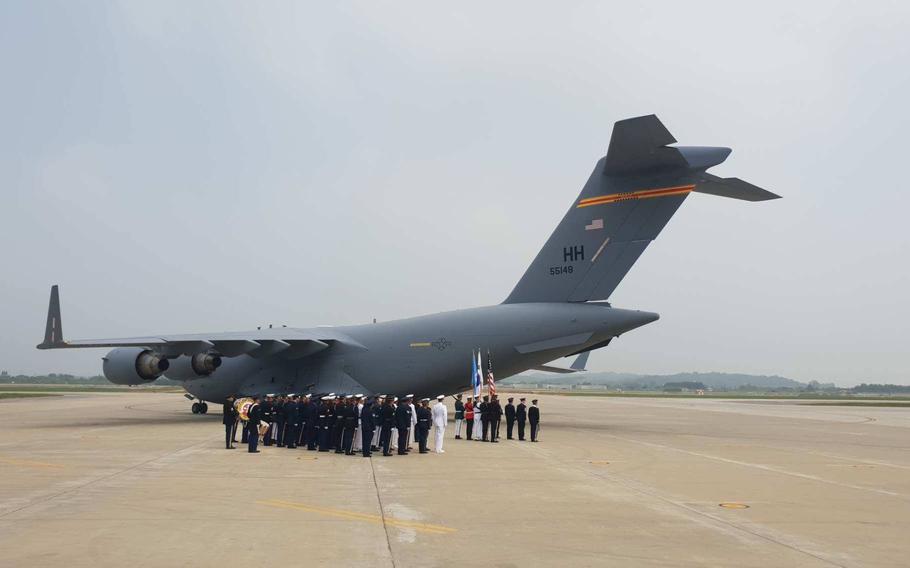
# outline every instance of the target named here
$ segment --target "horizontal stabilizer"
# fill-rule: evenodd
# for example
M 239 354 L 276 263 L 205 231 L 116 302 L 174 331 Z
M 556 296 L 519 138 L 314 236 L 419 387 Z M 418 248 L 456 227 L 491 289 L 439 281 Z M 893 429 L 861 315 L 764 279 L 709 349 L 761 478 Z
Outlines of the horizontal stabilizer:
M 586 371 L 585 367 L 590 353 L 590 351 L 585 351 L 578 356 L 568 369 L 549 365 L 541 365 L 532 367 L 532 370 L 561 374 L 568 374 Z
M 754 202 L 776 199 L 780 198 L 780 196 L 764 189 L 737 178 L 722 178 L 709 174 L 703 174 L 702 180 L 698 181 L 694 190 L 696 192 Z
M 623 175 L 644 171 L 655 171 L 670 168 L 685 168 L 689 164 L 678 149 L 666 146 L 677 141 L 655 115 L 649 115 L 619 121 L 615 123 L 604 167 L 603 174 L 608 176 Z
M 590 351 L 585 351 L 579 355 L 575 361 L 570 365 L 570 368 L 576 371 L 585 371 L 587 363 L 590 353 Z
M 530 368 L 533 370 L 551 373 L 562 374 L 571 374 L 577 372 L 576 370 L 558 367 L 547 365 L 540 365 Z

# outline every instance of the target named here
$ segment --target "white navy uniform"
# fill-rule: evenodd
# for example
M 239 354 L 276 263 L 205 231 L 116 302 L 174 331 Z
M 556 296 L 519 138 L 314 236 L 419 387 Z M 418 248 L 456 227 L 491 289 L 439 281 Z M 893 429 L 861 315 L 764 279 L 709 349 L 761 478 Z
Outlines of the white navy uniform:
M 435 451 L 437 454 L 444 453 L 443 446 L 445 429 L 447 424 L 447 409 L 443 401 L 444 401 L 443 397 L 439 397 L 437 403 L 432 410 L 432 420 L 435 431 Z
M 362 451 L 362 441 L 361 430 L 362 426 L 361 417 L 364 405 L 362 402 L 358 402 L 355 408 L 357 422 L 354 434 L 352 451 L 357 452 Z

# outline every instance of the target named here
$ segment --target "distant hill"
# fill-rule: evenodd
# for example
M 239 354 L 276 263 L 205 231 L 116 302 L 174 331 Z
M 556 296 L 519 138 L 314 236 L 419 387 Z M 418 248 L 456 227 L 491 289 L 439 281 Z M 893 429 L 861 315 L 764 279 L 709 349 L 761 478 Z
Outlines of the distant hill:
M 763 389 L 778 388 L 805 389 L 807 384 L 781 376 L 755 375 L 736 373 L 699 373 L 693 372 L 668 375 L 646 375 L 626 373 L 602 372 L 587 372 L 569 375 L 557 375 L 545 373 L 528 373 L 514 376 L 503 380 L 501 384 L 537 383 L 555 385 L 601 385 L 630 390 L 647 390 L 660 388 L 669 383 L 702 383 L 706 387 L 718 390 L 735 390 L 748 385 Z

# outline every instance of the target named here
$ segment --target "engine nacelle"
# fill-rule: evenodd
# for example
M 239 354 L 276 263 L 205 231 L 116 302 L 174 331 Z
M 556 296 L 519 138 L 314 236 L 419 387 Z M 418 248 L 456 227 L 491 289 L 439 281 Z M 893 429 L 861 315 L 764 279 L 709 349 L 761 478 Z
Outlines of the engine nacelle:
M 215 353 L 201 353 L 191 356 L 182 356 L 171 361 L 171 364 L 166 373 L 166 378 L 174 380 L 183 381 L 208 376 L 212 374 L 222 363 L 222 359 L 220 355 Z
M 103 373 L 107 380 L 115 384 L 128 385 L 139 385 L 153 381 L 169 368 L 169 360 L 160 354 L 147 349 L 132 347 L 122 347 L 110 351 L 103 359 Z

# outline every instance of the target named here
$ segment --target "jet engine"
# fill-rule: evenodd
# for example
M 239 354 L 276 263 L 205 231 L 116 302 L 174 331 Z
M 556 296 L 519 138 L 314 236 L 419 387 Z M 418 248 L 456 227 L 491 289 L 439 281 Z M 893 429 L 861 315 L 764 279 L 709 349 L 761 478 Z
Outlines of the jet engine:
M 111 383 L 125 385 L 139 385 L 153 381 L 169 368 L 169 360 L 162 355 L 147 349 L 132 347 L 124 347 L 111 350 L 103 359 L 103 374 Z
M 190 356 L 182 356 L 172 361 L 166 373 L 166 378 L 174 380 L 183 381 L 208 376 L 212 374 L 222 363 L 222 359 L 220 355 L 215 353 L 200 353 Z

